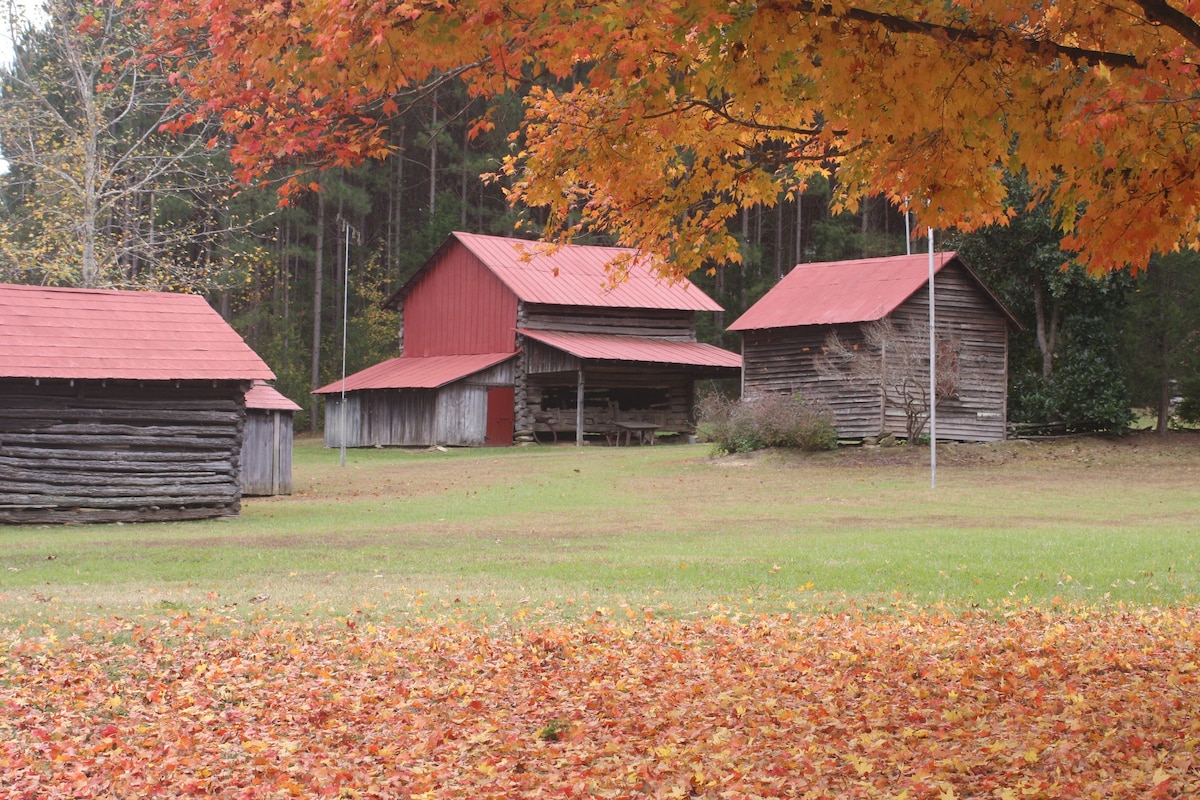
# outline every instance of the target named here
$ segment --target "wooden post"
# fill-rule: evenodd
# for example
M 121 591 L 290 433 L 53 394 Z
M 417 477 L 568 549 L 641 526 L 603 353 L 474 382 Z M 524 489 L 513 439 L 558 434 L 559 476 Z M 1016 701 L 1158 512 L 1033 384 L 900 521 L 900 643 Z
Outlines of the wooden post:
M 584 439 L 584 429 L 585 411 L 584 407 L 585 389 L 584 369 L 581 364 L 578 372 L 577 395 L 576 432 L 576 446 L 582 446 Z

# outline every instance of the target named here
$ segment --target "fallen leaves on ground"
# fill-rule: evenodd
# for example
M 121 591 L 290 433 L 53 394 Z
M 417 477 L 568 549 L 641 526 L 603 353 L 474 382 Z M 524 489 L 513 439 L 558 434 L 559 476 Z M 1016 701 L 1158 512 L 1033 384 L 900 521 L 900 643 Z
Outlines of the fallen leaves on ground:
M 279 798 L 296 797 L 429 798 L 603 797 L 796 798 L 1179 798 L 1200 796 L 1200 613 L 1192 609 L 1019 610 L 1004 614 L 821 615 L 753 620 L 591 620 L 538 626 L 494 626 L 458 621 L 372 622 L 364 618 L 316 623 L 181 616 L 153 621 L 98 619 L 77 622 L 67 630 L 7 630 L 0 653 L 0 794 L 7 798 L 167 797 Z

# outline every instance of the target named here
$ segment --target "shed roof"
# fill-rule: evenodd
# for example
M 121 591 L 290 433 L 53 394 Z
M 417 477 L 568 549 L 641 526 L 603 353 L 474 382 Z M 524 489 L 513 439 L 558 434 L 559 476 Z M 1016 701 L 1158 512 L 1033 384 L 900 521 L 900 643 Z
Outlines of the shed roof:
M 929 254 L 919 254 L 830 262 L 799 264 L 762 298 L 729 326 L 729 330 L 748 330 L 815 325 L 855 323 L 879 320 L 891 313 L 929 281 Z M 1012 316 L 986 288 L 955 252 L 935 253 L 934 272 L 939 274 L 950 262 L 957 262 L 992 299 L 1006 316 Z
M 275 377 L 269 367 L 201 296 L 171 293 L 62 288 L 0 284 L 0 377 L 18 378 L 146 380 L 270 380 Z
M 605 360 L 740 369 L 742 365 L 741 356 L 710 344 L 619 335 L 568 333 L 537 330 L 518 329 L 519 333 L 582 359 Z
M 433 266 L 447 249 L 457 243 L 465 247 L 489 269 L 521 300 L 533 303 L 570 306 L 703 311 L 721 311 L 721 307 L 687 279 L 672 282 L 662 278 L 654 271 L 652 260 L 635 249 L 574 244 L 557 246 L 535 241 L 454 231 L 419 271 L 385 305 L 392 305 Z M 610 266 L 621 259 L 628 259 L 628 275 L 616 285 L 611 284 Z
M 245 395 L 245 404 L 247 409 L 267 411 L 298 411 L 302 408 L 293 401 L 265 382 L 261 381 L 255 381 L 252 387 Z
M 346 377 L 345 382 L 345 391 L 416 388 L 421 389 L 432 389 L 437 388 L 493 366 L 513 357 L 515 353 L 503 353 L 420 357 L 397 357 L 379 363 Z M 337 394 L 343 391 L 341 379 L 313 391 L 314 394 Z

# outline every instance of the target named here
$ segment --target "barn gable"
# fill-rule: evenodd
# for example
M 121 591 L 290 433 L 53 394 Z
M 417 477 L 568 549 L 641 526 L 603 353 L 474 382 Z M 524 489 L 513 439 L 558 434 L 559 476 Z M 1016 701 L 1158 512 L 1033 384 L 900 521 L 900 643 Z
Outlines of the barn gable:
M 240 507 L 240 454 L 245 416 L 244 396 L 252 381 L 273 379 L 271 370 L 201 297 L 175 294 L 0 285 L 0 438 L 0 522 L 28 524 L 198 519 L 237 513 Z
M 929 302 L 929 256 L 920 255 L 798 265 L 777 286 L 729 327 L 743 335 L 743 386 L 745 391 L 797 392 L 807 399 L 823 402 L 831 408 L 840 436 L 857 439 L 889 432 L 904 434 L 904 415 L 896 409 L 885 408 L 879 390 L 822 377 L 817 371 L 817 359 L 824 354 L 827 337 L 833 333 L 850 346 L 861 344 L 863 324 L 890 318 L 900 330 L 927 325 Z M 956 394 L 938 404 L 938 436 L 966 441 L 1004 439 L 1007 410 L 1007 344 L 1009 328 L 1018 326 L 1016 320 L 955 253 L 940 253 L 935 258 L 936 334 L 958 377 Z M 928 371 L 916 380 L 928 381 Z

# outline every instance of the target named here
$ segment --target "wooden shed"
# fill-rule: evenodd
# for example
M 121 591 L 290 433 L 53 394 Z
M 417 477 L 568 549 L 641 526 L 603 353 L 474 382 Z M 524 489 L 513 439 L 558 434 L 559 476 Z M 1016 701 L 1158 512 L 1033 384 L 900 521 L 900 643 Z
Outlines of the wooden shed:
M 822 375 L 817 367 L 831 332 L 851 348 L 862 347 L 864 325 L 888 318 L 899 331 L 921 330 L 928 348 L 929 256 L 925 254 L 797 265 L 783 280 L 728 328 L 742 334 L 743 391 L 788 392 L 829 405 L 840 437 L 863 438 L 888 433 L 905 435 L 905 417 L 903 411 L 886 406 L 879 388 L 848 383 Z M 939 359 L 939 376 L 953 377 L 953 392 L 938 404 L 938 437 L 966 441 L 1001 440 L 1006 433 L 1008 333 L 1020 324 L 956 253 L 946 252 L 934 256 L 935 343 Z M 915 379 L 929 383 L 928 358 Z
M 326 397 L 326 444 L 332 446 L 409 445 L 509 445 L 517 438 L 583 441 L 585 436 L 653 442 L 657 433 L 692 431 L 696 379 L 738 377 L 741 360 L 739 355 L 696 340 L 695 314 L 720 311 L 720 307 L 689 281 L 662 281 L 649 259 L 630 249 L 579 245 L 551 248 L 538 242 L 455 232 L 385 304 L 400 313 L 400 352 L 398 357 L 317 390 Z M 627 273 L 620 283 L 611 281 L 611 265 Z
M 255 380 L 273 380 L 274 374 L 202 297 L 180 294 L 0 285 L 0 522 L 23 524 L 186 520 L 237 514 L 242 494 L 239 478 L 245 413 L 244 396 Z
M 241 457 L 241 482 L 243 495 L 256 496 L 286 495 L 292 493 L 292 476 L 293 426 L 294 414 L 301 407 L 264 381 L 256 381 L 245 396 L 246 414 Z

